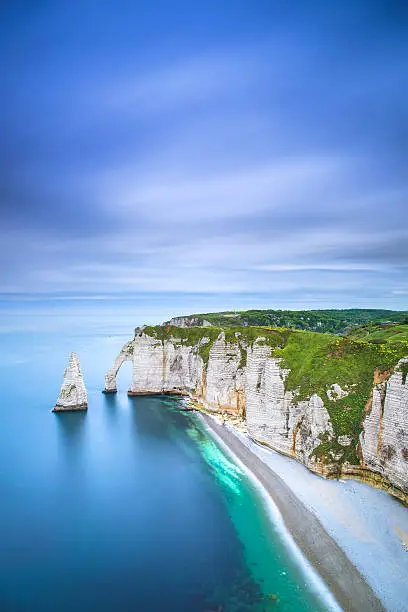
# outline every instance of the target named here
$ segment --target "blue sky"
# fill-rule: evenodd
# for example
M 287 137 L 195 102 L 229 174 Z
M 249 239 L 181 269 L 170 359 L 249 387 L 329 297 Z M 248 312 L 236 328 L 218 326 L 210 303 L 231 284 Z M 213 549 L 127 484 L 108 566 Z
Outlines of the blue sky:
M 172 303 L 181 304 L 184 293 L 198 310 L 238 307 L 335 307 L 348 306 L 408 308 L 408 4 L 399 0 L 301 1 L 247 0 L 194 2 L 103 0 L 15 1 L 0 7 L 0 37 L 2 94 L 0 120 L 0 156 L 1 250 L 0 293 L 26 295 L 34 293 L 50 297 L 126 295 L 176 295 Z

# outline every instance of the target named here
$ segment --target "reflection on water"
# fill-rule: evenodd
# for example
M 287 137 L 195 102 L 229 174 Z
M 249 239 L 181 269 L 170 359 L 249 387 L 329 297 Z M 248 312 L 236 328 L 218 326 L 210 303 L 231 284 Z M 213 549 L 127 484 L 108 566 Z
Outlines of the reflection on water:
M 119 419 L 119 412 L 120 408 L 118 400 L 116 393 L 111 393 L 107 394 L 102 394 L 102 399 L 104 407 L 104 412 L 111 425 L 117 426 Z
M 57 429 L 59 437 L 59 448 L 65 456 L 67 463 L 73 465 L 81 462 L 86 434 L 87 415 L 86 411 L 58 412 L 52 413 L 52 418 L 54 418 L 57 424 Z

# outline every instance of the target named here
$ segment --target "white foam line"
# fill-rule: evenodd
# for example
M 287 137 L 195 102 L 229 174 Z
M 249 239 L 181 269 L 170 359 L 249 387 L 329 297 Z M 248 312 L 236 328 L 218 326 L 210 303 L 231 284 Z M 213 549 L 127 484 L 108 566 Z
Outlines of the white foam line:
M 309 562 L 306 558 L 294 539 L 284 522 L 283 516 L 275 503 L 263 485 L 256 476 L 235 454 L 228 445 L 215 431 L 210 428 L 202 417 L 202 421 L 210 434 L 217 442 L 228 454 L 253 483 L 254 487 L 258 492 L 262 498 L 271 521 L 278 529 L 284 543 L 296 559 L 301 569 L 306 580 L 312 585 L 312 589 L 319 598 L 334 612 L 342 612 L 342 609 L 322 578 Z M 235 435 L 229 427 L 230 435 Z M 237 441 L 242 442 L 237 435 Z

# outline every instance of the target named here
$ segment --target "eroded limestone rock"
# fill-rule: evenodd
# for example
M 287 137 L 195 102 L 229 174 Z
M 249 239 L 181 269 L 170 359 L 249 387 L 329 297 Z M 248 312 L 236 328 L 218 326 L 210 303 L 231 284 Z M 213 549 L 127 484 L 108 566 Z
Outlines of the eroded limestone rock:
M 408 379 L 404 379 L 403 366 L 408 364 L 408 356 L 399 361 L 388 381 L 376 385 L 373 390 L 371 410 L 363 422 L 363 430 L 360 436 L 360 441 L 363 459 L 368 469 L 377 472 L 386 478 L 394 485 L 400 488 L 408 494 Z
M 326 391 L 329 400 L 333 401 L 337 401 L 337 400 L 348 396 L 349 392 L 345 390 L 342 389 L 339 384 L 335 383 Z
M 352 441 L 352 437 L 347 435 L 342 435 L 337 438 L 338 443 L 342 446 L 346 447 L 351 445 Z
M 116 358 L 112 366 L 108 372 L 105 376 L 105 393 L 114 393 L 117 391 L 116 382 L 116 377 L 119 370 L 122 365 L 125 361 L 130 361 L 133 359 L 133 355 L 134 341 L 130 341 L 123 346 L 119 354 Z
M 311 470 L 325 476 L 349 475 L 378 483 L 381 478 L 386 479 L 378 486 L 394 486 L 402 492 L 401 499 L 408 499 L 408 385 L 405 374 L 408 357 L 400 361 L 388 381 L 376 384 L 373 389 L 372 406 L 363 423 L 363 431 L 360 437 L 361 460 L 354 459 L 355 465 L 342 458 L 353 456 L 347 452 L 355 440 L 352 434 L 335 436 L 328 409 L 329 403 L 347 396 L 350 392 L 334 382 L 322 397 L 316 393 L 309 398 L 298 400 L 296 391 L 286 391 L 285 382 L 289 371 L 282 367 L 281 359 L 273 356 L 270 347 L 261 336 L 249 345 L 241 344 L 238 337 L 228 342 L 223 331 L 214 339 L 204 361 L 202 347 L 211 340 L 204 334 L 196 344 L 190 344 L 185 336 L 177 337 L 177 329 L 172 337 L 157 338 L 147 334 L 143 329 L 137 329 L 133 340 L 125 345 L 106 376 L 106 391 L 116 391 L 116 375 L 122 363 L 127 360 L 132 361 L 132 380 L 128 394 L 172 393 L 187 394 L 210 411 L 234 414 L 238 418 L 246 418 L 247 431 L 252 438 L 302 462 Z
M 71 352 L 68 368 L 64 371 L 64 377 L 60 392 L 55 406 L 53 410 L 55 412 L 62 411 L 83 410 L 87 410 L 88 406 L 87 397 L 87 393 L 83 378 L 79 360 L 76 354 Z

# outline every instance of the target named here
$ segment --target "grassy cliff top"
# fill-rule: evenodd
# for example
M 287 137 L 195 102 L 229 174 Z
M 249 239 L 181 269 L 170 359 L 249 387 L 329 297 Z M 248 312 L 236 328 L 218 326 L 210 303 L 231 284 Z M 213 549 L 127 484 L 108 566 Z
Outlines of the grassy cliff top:
M 219 327 L 194 327 L 185 328 L 167 324 L 160 326 L 148 326 L 144 328 L 144 333 L 162 341 L 168 340 L 186 346 L 197 346 L 198 351 L 203 351 L 203 360 L 207 362 L 212 344 L 223 331 L 226 341 L 245 349 L 257 342 L 269 346 L 271 350 L 271 355 L 281 358 L 291 372 L 287 381 L 291 388 L 299 387 L 313 391 L 313 380 L 317 377 L 326 378 L 328 383 L 351 384 L 357 375 L 356 368 L 360 370 L 365 362 L 370 365 L 372 375 L 375 369 L 386 371 L 395 366 L 399 359 L 408 354 L 408 324 L 372 324 L 356 327 L 346 335 L 338 336 L 334 334 L 292 329 L 283 327 L 249 326 L 245 327 L 237 326 L 225 328 Z M 292 378 L 297 381 L 291 385 Z
M 391 373 L 400 359 L 408 355 L 408 324 L 371 324 L 357 328 L 347 335 L 339 336 L 328 333 L 256 326 L 222 328 L 218 327 L 198 327 L 182 328 L 170 325 L 146 327 L 143 332 L 161 342 L 169 341 L 186 346 L 194 346 L 207 365 L 212 345 L 220 333 L 224 331 L 226 341 L 239 347 L 241 354 L 239 367 L 245 367 L 247 360 L 247 349 L 255 343 L 270 346 L 270 355 L 281 359 L 281 366 L 289 371 L 285 380 L 285 389 L 293 393 L 294 401 L 308 400 L 314 393 L 321 397 L 329 413 L 336 437 L 343 435 L 351 436 L 353 443 L 346 451 L 335 442 L 323 441 L 316 453 L 324 455 L 328 449 L 348 454 L 344 458 L 357 465 L 356 447 L 366 409 L 371 396 L 373 385 L 385 381 Z M 346 397 L 332 399 L 331 389 L 335 382 L 348 393 Z M 404 365 L 401 370 L 405 382 L 408 368 Z
M 347 335 L 355 339 L 365 340 L 369 342 L 380 344 L 385 344 L 408 341 L 408 324 L 398 323 L 394 324 L 390 323 L 369 323 L 371 324 L 362 325 L 350 330 Z
M 408 311 L 396 311 L 380 309 L 355 309 L 301 310 L 297 311 L 287 310 L 269 310 L 230 311 L 214 313 L 193 314 L 182 318 L 188 321 L 192 325 L 201 325 L 206 322 L 217 327 L 256 326 L 286 327 L 296 329 L 339 334 L 345 333 L 349 327 L 374 322 L 383 322 L 387 321 L 396 322 L 408 321 Z
M 272 349 L 276 347 L 283 347 L 291 330 L 285 329 L 276 329 L 260 327 L 231 327 L 227 329 L 213 326 L 209 327 L 196 327 L 184 328 L 166 324 L 161 326 L 148 326 L 144 328 L 144 333 L 162 342 L 168 340 L 186 346 L 197 346 L 197 350 L 206 364 L 208 362 L 210 350 L 214 342 L 218 337 L 221 332 L 224 332 L 226 341 L 230 343 L 236 344 L 243 350 L 241 366 L 246 364 L 246 348 L 257 340 L 262 337 L 265 344 L 269 345 Z

